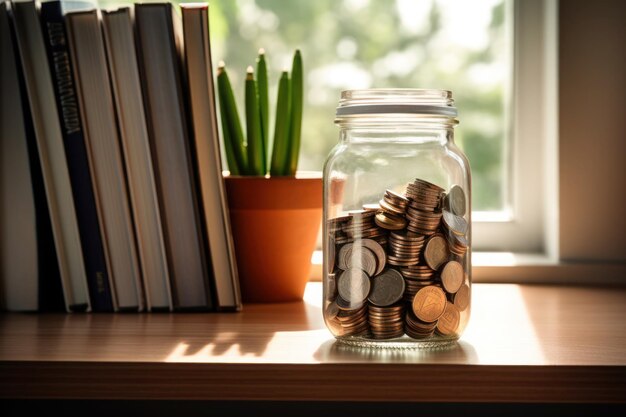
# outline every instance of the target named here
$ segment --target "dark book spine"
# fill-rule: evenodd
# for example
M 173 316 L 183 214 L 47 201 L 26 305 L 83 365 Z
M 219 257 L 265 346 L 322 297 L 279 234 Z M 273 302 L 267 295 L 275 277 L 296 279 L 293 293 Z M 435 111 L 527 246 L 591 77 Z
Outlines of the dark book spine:
M 65 311 L 65 305 L 62 284 L 53 234 L 52 227 L 45 190 L 43 177 L 30 107 L 28 101 L 25 79 L 22 71 L 15 29 L 11 10 L 9 10 L 9 24 L 15 57 L 15 61 L 18 68 L 19 86 L 23 119 L 31 178 L 35 209 L 35 216 L 37 240 L 38 297 L 38 311 Z
M 94 192 L 92 183 L 88 157 L 82 126 L 66 32 L 65 24 L 60 1 L 52 1 L 41 4 L 41 21 L 57 104 L 75 205 L 91 303 L 94 311 L 113 311 L 112 296 Z

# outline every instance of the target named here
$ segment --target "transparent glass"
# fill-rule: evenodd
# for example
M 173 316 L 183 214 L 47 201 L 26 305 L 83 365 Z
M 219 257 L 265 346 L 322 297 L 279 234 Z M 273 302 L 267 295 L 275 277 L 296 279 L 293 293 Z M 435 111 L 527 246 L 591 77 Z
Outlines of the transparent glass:
M 358 346 L 393 347 L 437 347 L 452 343 L 459 338 L 468 322 L 471 306 L 471 178 L 468 160 L 454 142 L 454 126 L 458 123 L 451 92 L 442 90 L 386 89 L 347 91 L 342 93 L 335 122 L 340 128 L 339 141 L 326 160 L 324 171 L 324 277 L 324 317 L 327 327 L 339 341 Z

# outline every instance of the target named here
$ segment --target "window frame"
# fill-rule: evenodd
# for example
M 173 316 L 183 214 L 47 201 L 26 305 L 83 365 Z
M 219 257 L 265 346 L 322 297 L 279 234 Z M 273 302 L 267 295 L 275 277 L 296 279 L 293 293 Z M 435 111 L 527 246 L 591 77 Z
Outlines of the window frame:
M 509 58 L 512 70 L 505 95 L 508 139 L 505 149 L 508 171 L 503 173 L 505 180 L 505 200 L 509 208 L 502 211 L 485 212 L 473 211 L 472 236 L 474 250 L 540 254 L 555 260 L 558 254 L 558 33 L 558 2 L 547 0 L 510 0 L 507 5 L 507 12 L 512 14 L 512 25 L 508 27 L 512 53 Z

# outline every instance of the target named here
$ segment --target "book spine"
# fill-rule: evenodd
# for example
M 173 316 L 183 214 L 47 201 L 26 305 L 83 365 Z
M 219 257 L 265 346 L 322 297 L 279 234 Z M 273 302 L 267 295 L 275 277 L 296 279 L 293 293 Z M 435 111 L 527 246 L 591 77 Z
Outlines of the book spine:
M 9 36 L 4 40 L 9 42 L 7 55 L 2 55 L 2 59 L 6 58 L 14 60 L 15 78 L 3 79 L 3 84 L 17 82 L 20 118 L 8 122 L 23 126 L 24 137 L 3 137 L 0 141 L 23 140 L 26 152 L 26 160 L 27 168 L 30 175 L 30 189 L 22 188 L 20 192 L 26 194 L 32 191 L 32 201 L 34 213 L 36 243 L 34 248 L 35 254 L 27 258 L 21 257 L 20 263 L 26 259 L 33 260 L 35 264 L 33 268 L 36 272 L 36 310 L 41 311 L 65 311 L 65 304 L 61 279 L 47 200 L 45 192 L 43 176 L 37 146 L 32 117 L 30 110 L 24 77 L 22 70 L 12 12 L 8 3 L 0 4 L 0 32 L 3 23 L 7 25 L 6 30 L 2 35 Z M 7 287 L 11 280 L 25 280 L 29 277 L 21 276 L 5 277 L 5 296 L 9 295 Z M 18 311 L 30 310 L 24 306 L 15 304 L 15 300 L 7 300 L 7 307 L 15 306 Z M 2 95 L 0 107 L 8 103 L 5 99 L 10 99 L 6 91 L 0 90 Z M 17 239 L 9 238 L 12 245 L 21 240 L 18 236 Z M 19 247 L 20 252 L 31 248 Z M 0 198 L 6 197 L 0 189 Z M 5 70 L 12 64 L 7 61 Z M 13 159 L 17 155 L 6 155 Z M 32 266 L 23 265 L 24 269 Z M 14 100 L 12 105 L 18 105 Z M 0 48 L 8 45 L 0 45 Z
M 167 255 L 170 271 L 172 297 L 175 310 L 212 310 L 214 306 L 208 273 L 207 256 L 201 223 L 191 148 L 193 140 L 189 135 L 186 102 L 186 85 L 182 63 L 182 35 L 179 18 L 170 3 L 155 4 L 136 4 L 135 9 L 135 23 L 138 45 L 137 52 L 147 114 L 148 128 L 152 151 Z
M 57 105 L 73 195 L 87 277 L 89 293 L 94 311 L 113 311 L 113 305 L 111 289 L 102 239 L 87 153 L 76 93 L 75 83 L 67 41 L 65 24 L 60 1 L 42 3 L 40 16 Z

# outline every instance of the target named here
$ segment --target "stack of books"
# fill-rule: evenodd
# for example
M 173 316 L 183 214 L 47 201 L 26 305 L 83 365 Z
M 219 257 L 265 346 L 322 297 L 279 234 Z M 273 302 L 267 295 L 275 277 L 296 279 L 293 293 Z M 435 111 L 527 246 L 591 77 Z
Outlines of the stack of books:
M 170 3 L 141 4 L 113 11 L 87 10 L 67 12 L 60 2 L 0 1 L 0 297 L 8 311 L 40 311 L 62 309 L 73 311 L 238 310 L 241 306 L 235 259 L 222 174 L 208 28 L 208 7 L 197 3 L 182 6 L 180 15 Z

